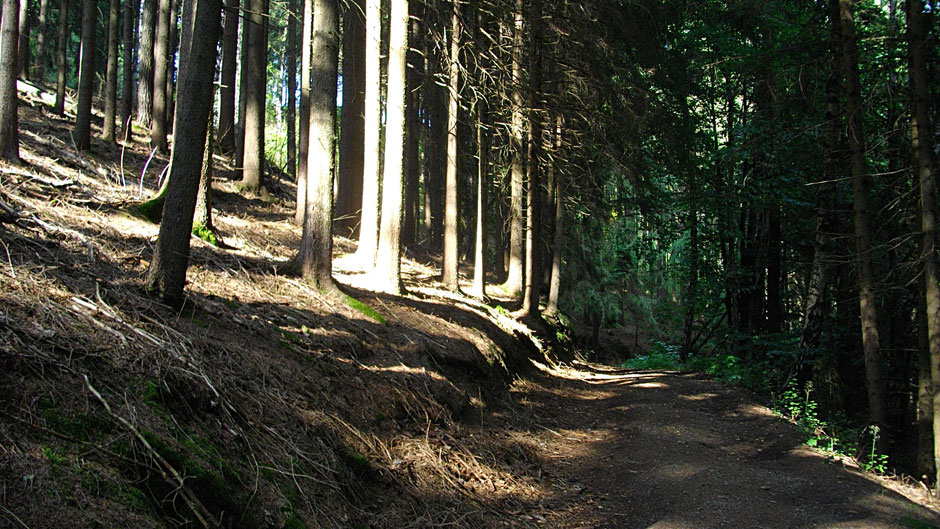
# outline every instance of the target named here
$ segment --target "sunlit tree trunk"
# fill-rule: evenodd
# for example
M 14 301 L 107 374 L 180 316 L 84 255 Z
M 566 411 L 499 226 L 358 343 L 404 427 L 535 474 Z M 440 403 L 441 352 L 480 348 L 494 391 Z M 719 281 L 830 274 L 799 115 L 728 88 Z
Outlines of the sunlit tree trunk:
M 0 159 L 12 163 L 19 163 L 18 112 L 18 98 L 16 84 L 16 68 L 17 60 L 19 2 L 28 0 L 2 0 L 2 8 L 0 8 Z
M 258 191 L 261 187 L 264 168 L 265 94 L 266 86 L 266 16 L 264 0 L 247 0 L 246 4 L 244 48 L 243 54 L 244 98 L 245 108 L 243 121 L 244 133 L 242 176 L 239 185 L 242 189 L 252 192 Z
M 183 304 L 183 294 L 195 208 L 202 171 L 211 104 L 221 16 L 221 0 L 186 0 L 184 26 L 179 92 L 179 110 L 176 114 L 177 123 L 185 123 L 185 126 L 176 127 L 176 140 L 173 145 L 163 216 L 153 258 L 147 272 L 146 282 L 150 291 L 160 293 L 165 303 L 177 309 Z
M 563 237 L 564 201 L 565 197 L 564 193 L 563 172 L 556 166 L 554 181 L 554 223 L 552 253 L 551 272 L 549 284 L 549 290 L 545 314 L 553 315 L 558 313 L 558 303 L 560 291 L 561 265 Z M 560 113 L 556 118 L 553 148 L 555 152 L 555 161 L 562 147 L 564 118 Z
M 97 6 L 95 0 L 83 0 L 82 23 L 82 33 L 80 53 L 80 70 L 76 119 L 73 132 L 74 141 L 78 150 L 85 151 L 91 149 L 91 122 L 94 74 L 95 76 L 95 30 L 97 19 Z
M 137 96 L 137 109 L 136 120 L 139 125 L 150 128 L 152 121 L 154 66 L 154 44 L 157 0 L 143 0 L 139 29 L 139 58 Z
M 384 159 L 381 225 L 375 271 L 376 285 L 379 289 L 389 293 L 398 294 L 402 292 L 400 272 L 403 193 L 403 168 L 405 138 L 406 90 L 406 78 L 409 20 L 409 0 L 391 0 L 388 72 L 386 141 Z
M 131 139 L 131 120 L 134 110 L 134 99 L 135 85 L 134 81 L 135 61 L 134 51 L 137 47 L 136 38 L 136 27 L 137 13 L 139 9 L 139 0 L 126 0 L 124 5 L 122 34 L 123 46 L 122 90 L 121 109 L 121 128 L 123 137 Z
M 336 115 L 337 78 L 339 57 L 339 10 L 337 0 L 316 0 L 313 5 L 313 52 L 311 56 L 312 79 L 310 96 L 308 170 L 306 205 L 301 244 L 295 264 L 304 278 L 313 282 L 320 290 L 331 291 L 336 289 L 332 276 L 332 230 L 333 172 L 332 168 L 334 127 Z M 310 42 L 302 42 L 305 47 Z
M 365 84 L 366 80 L 365 59 L 366 32 L 361 1 L 355 1 L 347 10 L 344 17 L 343 54 L 343 101 L 340 132 L 338 186 L 335 227 L 337 232 L 345 236 L 355 237 L 359 230 L 360 212 L 362 205 L 365 120 Z
M 879 338 L 872 267 L 869 192 L 869 185 L 865 157 L 865 138 L 862 123 L 862 105 L 860 89 L 857 42 L 855 34 L 853 9 L 855 0 L 838 0 L 840 19 L 834 23 L 840 23 L 842 39 L 848 126 L 848 138 L 852 159 L 853 203 L 855 214 L 855 230 L 862 337 L 870 416 L 870 422 L 883 428 L 887 423 L 885 392 L 885 383 L 882 376 Z
M 155 30 L 153 53 L 154 58 L 153 65 L 154 71 L 152 93 L 152 106 L 151 147 L 160 152 L 168 152 L 167 135 L 166 110 L 167 106 L 166 91 L 169 62 L 169 35 L 170 13 L 172 0 L 157 0 L 158 6 L 156 13 Z
M 380 120 L 380 67 L 381 35 L 381 0 L 365 0 L 366 45 L 365 54 L 365 100 L 363 185 L 359 242 L 355 258 L 362 268 L 370 269 L 374 266 L 378 242 L 379 158 L 379 147 L 381 127 Z
M 451 15 L 450 48 L 448 66 L 448 108 L 445 198 L 444 243 L 442 266 L 442 283 L 447 290 L 455 291 L 459 289 L 458 221 L 458 148 L 459 76 L 460 71 L 459 56 L 461 33 L 458 4 L 454 2 Z
M 525 245 L 525 289 L 521 311 L 522 316 L 539 315 L 539 308 L 542 274 L 540 269 L 541 265 L 542 201 L 541 193 L 542 181 L 542 167 L 541 163 L 542 133 L 541 111 L 542 101 L 541 81 L 542 77 L 541 50 L 542 42 L 542 0 L 531 0 L 530 11 L 531 42 L 529 52 L 529 129 L 527 162 L 527 212 L 528 220 Z
M 287 34 L 286 65 L 286 81 L 287 89 L 285 118 L 287 127 L 287 173 L 291 179 L 296 178 L 297 155 L 296 150 L 296 112 L 297 68 L 296 60 L 298 47 L 296 42 L 297 32 L 297 0 L 289 0 L 286 29 Z
M 104 117 L 101 137 L 104 142 L 111 143 L 115 142 L 115 120 L 117 112 L 117 90 L 119 29 L 118 25 L 120 12 L 120 0 L 110 0 L 108 23 L 108 42 L 107 55 Z
M 300 40 L 301 52 L 300 81 L 299 118 L 298 143 L 298 166 L 296 179 L 297 189 L 297 197 L 295 207 L 294 223 L 303 226 L 306 209 L 306 196 L 307 169 L 309 146 L 309 134 L 310 90 L 311 74 L 310 65 L 311 57 L 313 0 L 303 0 L 303 11 Z
M 514 27 L 513 32 L 511 94 L 511 120 L 510 133 L 511 167 L 510 171 L 509 250 L 508 276 L 501 288 L 515 297 L 523 291 L 524 253 L 523 184 L 524 173 L 523 126 L 522 73 L 524 16 L 523 9 L 523 0 L 515 0 Z
M 474 265 L 474 271 L 471 295 L 479 299 L 484 299 L 486 295 L 486 254 L 488 221 L 487 204 L 487 192 L 489 185 L 489 145 L 487 133 L 485 129 L 487 118 L 486 103 L 479 99 L 476 103 L 476 143 L 478 151 L 476 182 L 476 215 Z

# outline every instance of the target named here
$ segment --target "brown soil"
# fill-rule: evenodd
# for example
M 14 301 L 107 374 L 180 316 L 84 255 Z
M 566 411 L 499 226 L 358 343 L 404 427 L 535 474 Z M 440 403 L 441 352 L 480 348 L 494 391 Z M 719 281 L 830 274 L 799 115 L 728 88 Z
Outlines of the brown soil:
M 556 329 L 527 326 L 478 301 L 440 289 L 434 255 L 410 254 L 403 266 L 408 296 L 377 295 L 347 256 L 355 245 L 337 237 L 334 275 L 348 293 L 381 315 L 384 324 L 340 298 L 323 296 L 297 278 L 283 277 L 276 270 L 293 256 L 301 235 L 292 223 L 291 183 L 272 179 L 267 196 L 244 197 L 223 168 L 214 180 L 216 226 L 227 247 L 217 248 L 194 239 L 186 309 L 174 312 L 149 296 L 140 282 L 152 253 L 157 227 L 128 214 L 124 207 L 152 194 L 166 159 L 154 158 L 143 181 L 138 177 L 150 153 L 142 136 L 123 149 L 96 143 L 95 154 L 78 155 L 70 149 L 69 120 L 54 116 L 31 91 L 21 109 L 24 166 L 0 166 L 0 201 L 9 207 L 0 217 L 0 528 L 137 527 L 359 528 L 636 527 L 920 527 L 904 520 L 939 520 L 915 488 L 866 475 L 801 445 L 798 430 L 758 405 L 752 395 L 688 374 L 622 372 L 593 366 L 538 368 L 571 355 L 554 342 Z M 494 287 L 491 302 L 514 308 Z
M 513 392 L 531 420 L 528 433 L 536 438 L 546 471 L 561 479 L 558 496 L 546 503 L 546 526 L 570 528 L 811 528 L 860 528 L 929 527 L 940 519 L 922 489 L 860 472 L 850 461 L 837 460 L 805 445 L 800 430 L 757 403 L 752 395 L 697 375 L 662 372 L 622 371 L 586 366 L 521 383 Z

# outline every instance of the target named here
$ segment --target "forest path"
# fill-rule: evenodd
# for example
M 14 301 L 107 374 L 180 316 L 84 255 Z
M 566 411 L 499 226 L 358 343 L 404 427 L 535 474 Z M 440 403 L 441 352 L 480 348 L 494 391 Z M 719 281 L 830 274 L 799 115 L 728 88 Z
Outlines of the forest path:
M 516 390 L 519 404 L 533 415 L 543 464 L 547 472 L 567 483 L 562 492 L 546 503 L 542 525 L 569 528 L 598 528 L 701 529 L 725 527 L 742 528 L 928 528 L 940 522 L 937 512 L 918 505 L 890 487 L 888 481 L 867 476 L 802 444 L 800 430 L 756 403 L 748 393 L 696 375 L 658 372 L 592 370 L 566 372 L 563 378 L 546 377 L 522 383 Z

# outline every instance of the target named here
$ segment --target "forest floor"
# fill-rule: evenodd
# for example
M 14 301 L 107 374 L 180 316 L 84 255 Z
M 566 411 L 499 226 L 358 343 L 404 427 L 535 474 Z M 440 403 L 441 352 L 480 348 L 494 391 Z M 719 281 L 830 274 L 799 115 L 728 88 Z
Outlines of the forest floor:
M 140 134 L 125 149 L 96 142 L 93 154 L 76 154 L 69 139 L 70 121 L 48 112 L 48 96 L 27 86 L 21 108 L 22 166 L 0 165 L 0 280 L 0 528 L 135 527 L 361 528 L 502 527 L 610 528 L 817 527 L 929 527 L 940 524 L 940 515 L 918 487 L 873 476 L 803 445 L 800 431 L 761 406 L 753 395 L 692 374 L 624 371 L 573 360 L 575 343 L 557 341 L 566 329 L 519 323 L 506 315 L 515 306 L 494 287 L 487 303 L 441 289 L 434 255 L 409 253 L 403 264 L 407 296 L 377 295 L 349 256 L 355 244 L 335 238 L 335 276 L 349 297 L 325 297 L 300 280 L 277 273 L 295 251 L 301 235 L 292 222 L 291 183 L 274 177 L 263 196 L 244 196 L 222 164 L 215 180 L 215 223 L 226 246 L 216 247 L 194 238 L 186 307 L 176 312 L 146 293 L 141 280 L 152 255 L 157 226 L 129 214 L 127 209 L 153 193 L 167 158 L 153 157 Z

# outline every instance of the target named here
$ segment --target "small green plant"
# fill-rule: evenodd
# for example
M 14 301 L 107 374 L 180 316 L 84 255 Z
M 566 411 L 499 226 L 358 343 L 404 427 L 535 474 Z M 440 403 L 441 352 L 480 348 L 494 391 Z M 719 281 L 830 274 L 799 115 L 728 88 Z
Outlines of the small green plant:
M 362 302 L 345 294 L 342 299 L 347 305 L 379 323 L 383 325 L 387 324 L 386 320 L 379 313 L 369 306 Z
M 653 340 L 651 352 L 647 355 L 632 358 L 623 363 L 622 367 L 630 369 L 665 370 L 679 370 L 679 346 Z
M 867 461 L 862 465 L 865 471 L 880 474 L 884 474 L 887 470 L 888 456 L 877 452 L 877 442 L 880 436 L 880 428 L 876 425 L 871 425 L 867 428 L 871 436 L 871 443 Z
M 200 223 L 198 223 L 193 225 L 192 233 L 199 238 L 210 244 L 214 246 L 218 246 L 218 240 L 216 235 L 211 229 Z

